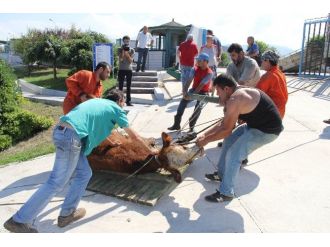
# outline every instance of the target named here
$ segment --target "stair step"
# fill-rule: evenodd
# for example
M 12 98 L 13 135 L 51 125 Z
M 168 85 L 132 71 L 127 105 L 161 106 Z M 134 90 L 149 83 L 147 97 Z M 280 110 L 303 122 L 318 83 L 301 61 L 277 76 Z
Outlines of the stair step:
M 132 79 L 132 81 L 137 81 L 152 82 L 156 82 L 158 81 L 158 77 L 141 76 L 140 76 L 133 76 Z
M 133 81 L 132 80 L 131 87 L 135 87 L 142 88 L 140 87 L 147 88 L 151 88 L 158 87 L 158 82 L 146 82 Z M 126 87 L 126 82 L 124 82 L 124 86 Z
M 155 71 L 146 71 L 144 72 L 133 72 L 133 76 L 153 76 L 157 77 L 157 72 Z
M 154 88 L 131 88 L 131 94 L 154 94 Z M 126 88 L 124 88 L 124 92 L 126 93 Z

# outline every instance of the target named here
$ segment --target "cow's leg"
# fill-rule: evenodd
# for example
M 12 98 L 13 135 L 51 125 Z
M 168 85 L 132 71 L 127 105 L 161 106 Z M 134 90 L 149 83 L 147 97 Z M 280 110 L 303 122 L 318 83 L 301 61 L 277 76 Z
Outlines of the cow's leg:
M 181 183 L 182 182 L 182 178 L 181 174 L 179 170 L 173 167 L 169 166 L 168 167 L 164 167 L 164 169 L 168 171 L 173 175 L 174 179 L 177 183 Z

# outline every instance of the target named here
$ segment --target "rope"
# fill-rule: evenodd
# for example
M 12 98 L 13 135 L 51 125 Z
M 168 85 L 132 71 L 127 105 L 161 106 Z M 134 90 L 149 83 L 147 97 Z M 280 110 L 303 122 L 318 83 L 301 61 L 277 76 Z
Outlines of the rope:
M 194 110 L 192 114 L 193 118 L 191 120 L 192 120 L 197 117 L 194 114 L 199 108 L 202 108 L 199 110 L 201 110 L 206 106 L 208 102 L 205 102 L 204 104 L 205 98 L 206 100 L 207 95 L 204 95 L 202 99 L 199 101 L 200 103 Z M 174 138 L 172 139 L 179 139 L 177 138 L 179 134 L 181 134 L 182 131 L 190 121 L 190 119 L 188 119 L 180 129 L 175 132 L 177 132 Z

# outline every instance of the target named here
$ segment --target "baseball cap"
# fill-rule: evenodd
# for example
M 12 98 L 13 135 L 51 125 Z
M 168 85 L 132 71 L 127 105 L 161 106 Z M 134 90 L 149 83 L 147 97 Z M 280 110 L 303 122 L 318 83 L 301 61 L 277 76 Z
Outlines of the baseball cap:
M 209 61 L 209 55 L 205 53 L 200 53 L 196 58 L 197 61 L 206 60 L 204 61 Z

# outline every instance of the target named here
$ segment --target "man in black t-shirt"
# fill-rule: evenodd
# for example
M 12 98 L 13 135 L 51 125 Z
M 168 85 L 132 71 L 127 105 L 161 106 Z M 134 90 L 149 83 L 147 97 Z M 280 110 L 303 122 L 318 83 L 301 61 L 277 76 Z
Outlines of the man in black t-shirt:
M 206 200 L 212 202 L 220 202 L 233 200 L 234 194 L 234 187 L 235 179 L 239 171 L 242 160 L 246 159 L 248 154 L 260 147 L 275 140 L 283 130 L 282 120 L 277 108 L 271 99 L 264 93 L 257 89 L 246 87 L 238 86 L 237 82 L 230 76 L 226 75 L 220 75 L 214 81 L 214 85 L 218 95 L 220 104 L 226 108 L 222 122 L 218 124 L 197 138 L 197 145 L 202 148 L 209 143 L 217 140 L 224 139 L 221 153 L 218 165 L 218 176 L 221 183 L 218 191 L 215 193 L 205 197 Z M 242 120 L 246 123 L 239 126 L 233 130 L 237 120 Z

